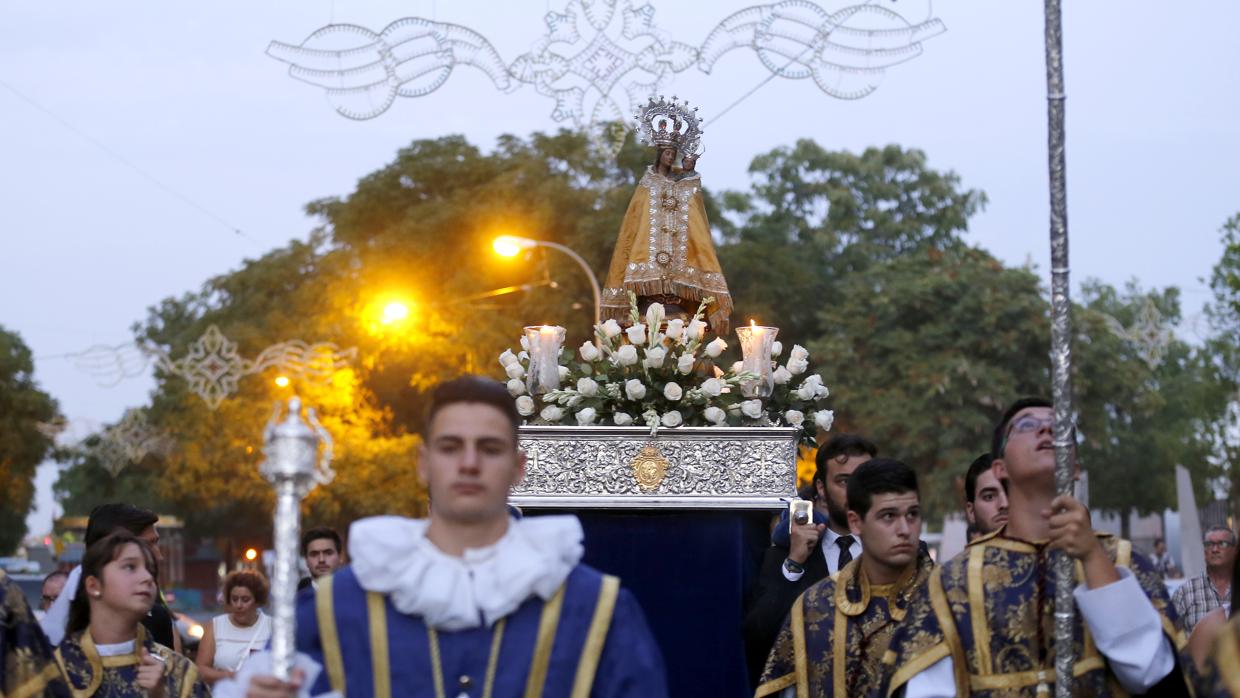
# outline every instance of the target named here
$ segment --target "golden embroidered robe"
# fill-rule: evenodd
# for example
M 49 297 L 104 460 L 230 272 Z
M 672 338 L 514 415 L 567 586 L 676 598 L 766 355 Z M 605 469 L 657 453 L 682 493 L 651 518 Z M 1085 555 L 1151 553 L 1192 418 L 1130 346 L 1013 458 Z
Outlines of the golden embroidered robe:
M 884 686 L 879 695 L 892 696 L 913 677 L 945 657 L 951 657 L 958 696 L 1038 696 L 1054 687 L 1054 580 L 1047 557 L 1047 546 L 1005 537 L 1003 529 L 973 541 L 966 550 L 940 567 L 913 596 L 906 620 L 896 633 L 884 662 Z M 1129 541 L 1098 533 L 1104 548 L 1117 566 L 1129 568 L 1162 620 L 1163 631 L 1177 655 L 1177 666 L 1190 687 L 1196 679 L 1186 651 L 1187 638 L 1177 618 L 1160 575 L 1146 557 L 1134 554 Z M 1096 646 L 1078 609 L 1075 622 L 1076 654 L 1074 696 L 1127 696 Z M 1079 584 L 1084 578 L 1079 562 L 1075 576 Z
M 22 590 L 4 571 L 0 569 L 0 697 L 69 696 L 67 691 L 60 679 L 60 673 L 53 656 L 53 650 L 34 616 Z
M 630 317 L 629 291 L 639 298 L 673 296 L 687 302 L 686 310 L 692 313 L 700 302 L 709 296 L 715 299 L 706 309 L 709 325 L 716 334 L 726 334 L 732 307 L 732 301 L 716 254 L 704 205 L 700 175 L 693 173 L 678 179 L 664 176 L 648 168 L 635 191 L 624 217 L 611 262 L 602 297 L 602 317 L 624 322 Z
M 1197 694 L 1200 698 L 1240 698 L 1240 619 L 1233 618 L 1224 627 L 1216 640 L 1203 672 Z
M 778 694 L 786 688 L 795 686 L 797 698 L 817 696 L 867 696 L 880 685 L 882 673 L 881 662 L 896 626 L 905 616 L 909 598 L 930 574 L 935 565 L 927 553 L 919 551 L 916 562 L 897 583 L 871 586 L 860 567 L 864 554 L 847 565 L 836 576 L 825 579 L 810 587 L 797 599 L 778 636 L 766 664 L 755 698 Z
M 74 698 L 145 698 L 148 692 L 137 684 L 137 669 L 140 663 L 140 656 L 135 652 L 123 655 L 101 657 L 88 630 L 68 635 L 55 651 L 56 660 Z M 166 693 L 169 698 L 210 698 L 210 692 L 205 682 L 200 679 L 194 663 L 187 658 L 149 639 L 143 627 L 139 625 L 137 643 L 141 643 L 149 654 L 162 658 L 165 663 L 164 677 Z

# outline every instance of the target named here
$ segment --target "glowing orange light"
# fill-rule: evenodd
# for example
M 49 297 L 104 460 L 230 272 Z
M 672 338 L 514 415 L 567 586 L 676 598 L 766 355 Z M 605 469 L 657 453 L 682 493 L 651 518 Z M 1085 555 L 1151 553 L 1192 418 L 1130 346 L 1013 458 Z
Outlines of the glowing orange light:
M 258 551 L 253 548 L 249 548 L 245 551 L 244 555 L 247 560 L 252 562 L 256 560 L 258 556 Z
M 274 381 L 275 385 L 280 388 L 284 388 L 288 387 L 290 383 L 290 380 L 287 376 L 281 375 L 275 378 Z
M 513 257 L 520 253 L 525 246 L 521 244 L 518 238 L 512 236 L 504 235 L 496 238 L 493 242 L 493 250 L 499 255 L 505 257 Z
M 388 325 L 402 321 L 408 318 L 410 311 L 408 305 L 400 301 L 393 301 L 388 303 L 383 307 L 380 320 L 382 324 Z

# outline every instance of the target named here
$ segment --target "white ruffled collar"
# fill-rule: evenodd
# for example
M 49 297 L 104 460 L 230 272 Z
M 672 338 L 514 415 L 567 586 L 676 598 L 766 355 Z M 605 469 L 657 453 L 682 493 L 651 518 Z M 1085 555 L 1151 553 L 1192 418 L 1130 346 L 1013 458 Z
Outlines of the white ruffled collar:
M 486 548 L 466 549 L 460 558 L 444 553 L 426 538 L 427 520 L 384 516 L 358 520 L 350 528 L 349 551 L 355 576 L 364 589 L 389 595 L 395 608 L 403 613 L 421 616 L 430 627 L 451 631 L 490 625 L 514 611 L 534 594 L 546 601 L 556 592 L 583 555 L 583 530 L 575 516 L 545 516 L 509 520 L 508 532 L 495 544 Z

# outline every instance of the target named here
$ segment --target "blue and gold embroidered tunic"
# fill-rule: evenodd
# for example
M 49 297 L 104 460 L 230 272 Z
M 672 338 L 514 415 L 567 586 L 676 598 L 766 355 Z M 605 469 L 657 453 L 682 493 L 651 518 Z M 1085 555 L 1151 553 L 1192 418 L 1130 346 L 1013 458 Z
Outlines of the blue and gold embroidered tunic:
M 491 627 L 435 632 L 420 617 L 396 611 L 387 595 L 363 590 L 350 566 L 319 582 L 316 590 L 299 595 L 297 618 L 297 648 L 326 667 L 312 691 L 312 695 L 334 690 L 348 696 L 426 698 L 486 695 L 495 698 L 538 696 L 569 698 L 639 696 L 646 698 L 664 698 L 667 694 L 663 662 L 637 603 L 615 578 L 578 564 L 555 595 L 545 602 L 535 595 Z
M 56 649 L 56 660 L 74 698 L 145 698 L 148 692 L 137 684 L 137 672 L 141 659 L 136 652 L 104 657 L 99 652 L 88 630 L 69 635 Z M 166 695 L 170 698 L 209 698 L 210 692 L 206 684 L 199 677 L 194 662 L 172 650 L 149 639 L 140 624 L 135 648 L 141 643 L 149 654 L 161 658 L 165 664 L 164 676 Z
M 927 553 L 919 551 L 916 561 L 896 583 L 884 585 L 871 585 L 861 569 L 862 557 L 854 560 L 833 577 L 824 579 L 809 588 L 798 598 L 783 625 L 768 659 L 755 696 L 759 698 L 779 693 L 788 687 L 795 687 L 797 698 L 817 696 L 866 696 L 879 685 L 882 673 L 881 662 L 896 625 L 904 618 L 910 596 L 929 575 L 935 565 Z
M 1203 670 L 1200 685 L 1196 694 L 1202 698 L 1240 698 L 1240 619 L 1233 618 L 1221 630 Z
M 913 597 L 906 620 L 896 632 L 884 662 L 885 683 L 880 695 L 897 695 L 910 679 L 943 659 L 950 657 L 957 696 L 1049 696 L 1054 684 L 1054 579 L 1049 565 L 1047 546 L 1005 537 L 1002 530 L 971 542 L 965 551 L 937 569 Z M 1191 686 L 1196 679 L 1186 651 L 1186 637 L 1172 607 L 1162 579 L 1148 559 L 1132 552 L 1131 543 L 1105 534 L 1098 534 L 1104 549 L 1117 566 L 1129 570 L 1160 617 L 1164 636 L 1170 640 L 1185 685 Z M 1127 696 L 1104 656 L 1098 649 L 1078 607 L 1075 623 L 1076 653 L 1074 696 Z M 1076 582 L 1084 581 L 1081 566 L 1077 563 Z M 1166 680 L 1179 681 L 1176 668 Z
M 53 655 L 53 650 L 33 614 L 26 598 L 18 585 L 0 569 L 0 670 L 0 696 L 25 698 L 29 696 L 68 696 Z

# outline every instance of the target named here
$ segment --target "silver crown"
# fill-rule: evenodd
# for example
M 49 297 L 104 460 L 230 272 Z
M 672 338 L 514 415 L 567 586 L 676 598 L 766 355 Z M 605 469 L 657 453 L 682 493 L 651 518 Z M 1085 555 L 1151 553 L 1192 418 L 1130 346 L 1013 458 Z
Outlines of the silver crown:
M 647 105 L 635 114 L 636 123 L 635 127 L 637 142 L 650 146 L 677 148 L 682 155 L 699 154 L 703 133 L 697 107 L 690 107 L 687 101 L 680 101 L 673 95 L 670 101 L 660 95 L 657 101 L 653 96 L 649 98 Z

